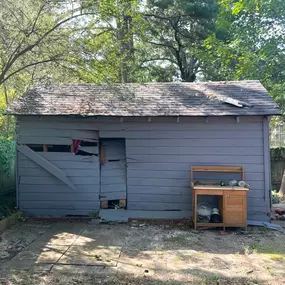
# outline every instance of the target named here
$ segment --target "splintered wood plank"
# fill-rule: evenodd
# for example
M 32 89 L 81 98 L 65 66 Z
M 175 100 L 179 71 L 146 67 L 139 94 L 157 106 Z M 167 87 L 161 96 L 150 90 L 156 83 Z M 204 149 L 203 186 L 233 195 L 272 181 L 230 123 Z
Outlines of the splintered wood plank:
M 17 148 L 19 152 L 20 152 L 28 158 L 47 171 L 73 189 L 77 189 L 74 185 L 63 170 L 60 169 L 49 161 L 39 155 L 27 146 L 23 145 Z

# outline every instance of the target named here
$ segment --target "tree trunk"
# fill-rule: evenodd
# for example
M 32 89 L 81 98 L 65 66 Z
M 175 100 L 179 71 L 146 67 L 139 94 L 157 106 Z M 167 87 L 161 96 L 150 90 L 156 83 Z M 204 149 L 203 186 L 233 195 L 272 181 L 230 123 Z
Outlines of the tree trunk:
M 132 82 L 132 69 L 134 61 L 134 41 L 132 31 L 132 16 L 129 14 L 131 10 L 131 2 L 126 2 L 126 8 L 122 15 L 121 19 L 117 19 L 118 37 L 119 42 L 121 47 L 120 51 L 121 59 L 120 77 L 122 83 L 127 83 Z
M 284 170 L 281 184 L 280 188 L 279 193 L 281 196 L 285 196 L 285 170 Z
M 10 129 L 10 115 L 7 115 L 6 118 L 6 134 L 4 134 L 8 137 Z M 7 89 L 5 85 L 3 85 L 4 91 L 5 100 L 6 108 L 8 107 L 9 103 L 8 94 Z

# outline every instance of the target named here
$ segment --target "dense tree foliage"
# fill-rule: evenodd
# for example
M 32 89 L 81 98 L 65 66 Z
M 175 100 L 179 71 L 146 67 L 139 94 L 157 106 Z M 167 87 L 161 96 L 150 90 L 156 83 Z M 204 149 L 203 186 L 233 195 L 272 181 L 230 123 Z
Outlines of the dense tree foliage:
M 284 110 L 285 73 L 284 69 L 285 57 L 284 53 L 285 43 L 285 1 L 281 0 L 111 0 L 68 0 L 64 1 L 32 0 L 20 1 L 2 0 L 0 6 L 0 112 L 4 110 L 9 102 L 22 93 L 33 84 L 56 82 L 138 82 L 161 81 L 229 80 L 252 79 L 260 80 Z M 7 134 L 13 129 L 13 120 L 0 117 L 0 129 Z

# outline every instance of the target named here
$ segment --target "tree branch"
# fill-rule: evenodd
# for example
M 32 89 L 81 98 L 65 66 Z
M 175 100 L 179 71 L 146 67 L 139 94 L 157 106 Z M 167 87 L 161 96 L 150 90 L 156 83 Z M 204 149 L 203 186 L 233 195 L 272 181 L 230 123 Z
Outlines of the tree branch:
M 11 73 L 6 77 L 4 78 L 0 81 L 0 85 L 1 85 L 5 82 L 11 77 L 23 70 L 28 68 L 34 66 L 45 63 L 51 62 L 55 62 L 60 60 L 61 59 L 51 58 L 49 59 L 48 59 L 36 62 L 31 63 L 21 67 L 21 68 L 18 69 Z
M 5 76 L 8 71 L 13 65 L 17 59 L 26 53 L 30 51 L 35 47 L 39 45 L 41 41 L 43 41 L 47 36 L 53 32 L 58 28 L 67 22 L 73 19 L 80 17 L 84 15 L 92 15 L 95 13 L 82 13 L 84 14 L 73 15 L 59 22 L 42 35 L 41 37 L 32 44 L 29 45 L 22 50 L 17 53 L 18 50 L 20 49 L 23 41 L 19 44 L 15 50 L 16 52 L 13 52 L 8 60 L 7 64 L 5 66 L 2 71 L 0 75 L 0 85 L 3 80 L 4 80 Z
M 145 63 L 147 62 L 156 61 L 168 61 L 176 65 L 178 65 L 176 64 L 178 63 L 173 60 L 169 58 L 165 57 L 156 57 L 158 58 L 153 58 L 145 60 L 142 61 L 141 66 Z

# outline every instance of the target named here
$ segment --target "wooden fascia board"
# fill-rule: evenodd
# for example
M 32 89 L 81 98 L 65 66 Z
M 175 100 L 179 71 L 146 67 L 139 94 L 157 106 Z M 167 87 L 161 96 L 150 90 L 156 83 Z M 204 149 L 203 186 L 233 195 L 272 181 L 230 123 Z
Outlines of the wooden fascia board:
M 75 185 L 72 182 L 67 176 L 65 172 L 41 156 L 39 155 L 27 146 L 25 145 L 21 145 L 23 146 L 18 146 L 18 151 L 20 152 L 28 158 L 30 159 L 38 165 L 43 168 L 54 176 L 56 177 L 64 183 L 69 186 L 73 189 L 76 189 Z

